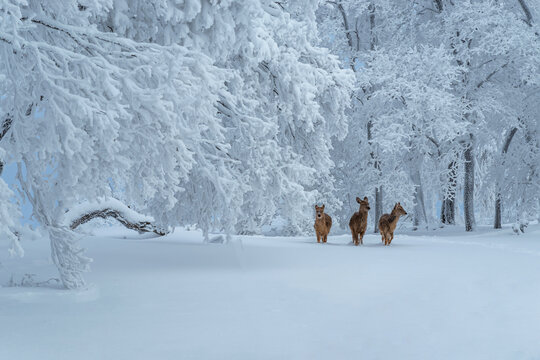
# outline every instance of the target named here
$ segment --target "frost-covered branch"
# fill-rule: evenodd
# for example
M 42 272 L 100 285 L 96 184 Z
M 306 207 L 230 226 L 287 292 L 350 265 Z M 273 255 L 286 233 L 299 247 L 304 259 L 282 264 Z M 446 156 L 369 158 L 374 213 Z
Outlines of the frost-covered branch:
M 526 17 L 525 21 L 527 25 L 532 26 L 532 15 L 530 10 L 528 6 L 525 2 L 525 0 L 518 0 L 519 3 Z
M 116 220 L 127 228 L 134 230 L 140 233 L 152 232 L 161 236 L 165 235 L 169 232 L 154 225 L 154 220 L 152 217 L 143 215 L 133 210 L 121 202 L 115 199 L 108 199 L 103 201 L 84 203 L 73 208 L 64 215 L 64 222 L 72 230 L 85 223 L 97 218 L 112 218 Z
M 487 82 L 497 73 L 503 69 L 507 66 L 508 66 L 508 63 L 503 64 L 503 65 L 489 73 L 486 77 L 476 84 L 476 88 L 480 88 L 481 87 Z

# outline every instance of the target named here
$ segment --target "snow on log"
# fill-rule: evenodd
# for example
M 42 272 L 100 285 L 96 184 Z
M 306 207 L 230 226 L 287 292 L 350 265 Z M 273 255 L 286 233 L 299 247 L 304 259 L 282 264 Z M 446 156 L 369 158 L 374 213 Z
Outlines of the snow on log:
M 110 198 L 111 199 L 102 200 L 95 202 L 89 202 L 78 205 L 71 209 L 65 214 L 63 223 L 72 230 L 83 224 L 96 218 L 101 218 L 105 219 L 110 217 L 115 219 L 127 228 L 138 231 L 140 233 L 153 232 L 161 236 L 166 235 L 168 231 L 153 224 L 155 218 L 138 213 L 118 200 Z

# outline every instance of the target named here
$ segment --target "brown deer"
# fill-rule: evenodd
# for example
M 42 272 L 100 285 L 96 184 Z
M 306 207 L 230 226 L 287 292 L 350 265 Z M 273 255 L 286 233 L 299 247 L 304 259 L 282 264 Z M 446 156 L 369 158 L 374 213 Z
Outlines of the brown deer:
M 397 223 L 399 219 L 402 215 L 407 215 L 407 213 L 400 204 L 399 202 L 395 204 L 391 214 L 384 214 L 380 217 L 379 222 L 379 229 L 385 246 L 390 244 L 393 239 L 394 233 Z
M 356 197 L 356 201 L 360 204 L 359 211 L 353 214 L 350 220 L 349 225 L 352 235 L 354 245 L 363 244 L 363 237 L 365 233 L 367 225 L 368 212 L 370 208 L 367 196 L 362 200 L 358 197 Z
M 332 220 L 330 216 L 324 212 L 325 205 L 324 204 L 320 207 L 315 204 L 316 216 L 314 226 L 317 238 L 317 242 L 320 243 L 321 239 L 323 243 L 326 243 L 328 234 L 332 225 Z

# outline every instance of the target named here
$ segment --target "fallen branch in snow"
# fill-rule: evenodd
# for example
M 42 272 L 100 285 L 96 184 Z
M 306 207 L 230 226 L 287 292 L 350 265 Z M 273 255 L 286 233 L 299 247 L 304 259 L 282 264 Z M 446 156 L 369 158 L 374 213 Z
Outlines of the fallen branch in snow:
M 69 225 L 70 229 L 73 230 L 83 224 L 96 218 L 101 218 L 105 219 L 111 217 L 115 219 L 127 228 L 138 231 L 139 233 L 152 232 L 158 235 L 163 236 L 169 232 L 165 229 L 159 228 L 153 224 L 154 218 L 140 214 L 119 201 L 115 199 L 107 199 L 109 200 L 93 203 L 88 203 L 82 204 L 71 210 L 66 213 L 64 223 Z

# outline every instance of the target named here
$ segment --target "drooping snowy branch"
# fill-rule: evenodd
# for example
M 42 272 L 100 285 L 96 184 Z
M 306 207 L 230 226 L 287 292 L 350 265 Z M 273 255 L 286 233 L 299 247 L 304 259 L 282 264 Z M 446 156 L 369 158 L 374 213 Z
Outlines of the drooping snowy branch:
M 64 216 L 64 224 L 68 225 L 71 230 L 75 229 L 79 226 L 94 219 L 99 218 L 105 219 L 112 218 L 116 220 L 127 228 L 137 231 L 140 233 L 151 232 L 155 233 L 161 236 L 166 235 L 169 231 L 157 227 L 153 224 L 155 220 L 151 216 L 147 216 L 140 214 L 116 199 L 109 199 L 101 201 L 84 203 L 76 206 L 69 210 Z

